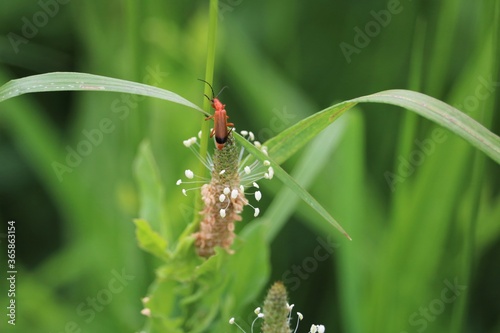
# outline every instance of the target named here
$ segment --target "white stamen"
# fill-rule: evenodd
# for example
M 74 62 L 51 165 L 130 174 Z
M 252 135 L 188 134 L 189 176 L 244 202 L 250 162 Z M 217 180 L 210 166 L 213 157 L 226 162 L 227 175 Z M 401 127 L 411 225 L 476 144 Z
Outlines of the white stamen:
M 150 298 L 146 296 L 147 297 L 142 298 L 141 300 L 143 303 L 144 304 L 148 303 L 150 299 Z
M 229 324 L 233 325 L 233 324 L 237 326 L 239 329 L 241 331 L 245 333 L 246 333 L 241 326 L 236 323 L 234 317 L 229 320 Z
M 243 194 L 244 192 L 244 186 L 242 185 L 240 185 L 240 190 Z
M 259 188 L 259 185 L 255 182 L 252 183 L 252 184 L 255 188 Z
M 317 325 L 318 333 L 324 333 L 325 331 L 325 326 L 323 325 Z
M 187 192 L 186 189 L 182 189 L 182 192 L 184 196 L 187 196 Z
M 254 313 L 258 315 L 261 311 L 261 309 L 262 308 L 258 307 L 254 310 Z
M 238 197 L 239 193 L 237 189 L 233 189 L 231 192 L 231 197 L 232 199 L 236 199 Z
M 220 202 L 224 202 L 226 198 L 227 197 L 223 194 L 222 193 L 219 197 L 219 200 Z
M 255 146 L 260 149 L 262 145 L 261 144 L 259 141 L 254 141 L 254 146 Z
M 184 146 L 188 147 L 188 149 L 191 145 L 191 142 L 189 138 L 188 140 L 184 140 L 183 142 Z
M 249 139 L 250 141 L 254 141 L 255 140 L 255 136 L 254 136 L 253 132 L 250 131 L 248 134 L 249 134 Z
M 259 208 L 255 208 L 254 215 L 254 217 L 257 217 L 259 215 L 260 211 L 260 209 Z
M 202 133 L 201 129 L 198 133 L 198 138 L 201 139 Z
M 270 161 L 266 160 L 263 162 L 264 166 L 270 166 L 271 162 L 270 164 Z
M 262 195 L 260 191 L 256 191 L 254 195 L 255 195 L 255 199 L 258 201 L 260 201 L 262 197 Z
M 220 209 L 220 216 L 224 218 L 226 215 L 226 210 L 224 209 Z
M 243 130 L 240 132 L 243 137 L 244 135 L 244 137 L 248 135 L 248 131 L 244 130 Z
M 271 167 L 268 168 L 268 173 L 264 174 L 268 176 L 265 178 L 270 179 L 272 179 L 274 175 L 274 169 Z
M 227 195 L 231 192 L 230 188 L 229 187 L 225 187 L 223 191 L 224 194 Z
M 251 170 L 249 166 L 245 166 L 244 171 L 247 175 L 251 173 Z
M 219 175 L 220 175 L 224 174 L 226 170 L 225 169 L 221 171 L 220 170 Z
M 297 312 L 297 317 L 298 315 L 299 320 L 303 320 L 303 315 L 299 312 Z
M 182 181 L 180 178 L 178 181 L 177 179 L 176 185 L 180 185 L 182 182 Z
M 256 316 L 258 316 L 258 318 L 263 318 L 264 317 L 264 313 L 260 313 Z
M 188 169 L 186 170 L 185 171 L 185 175 L 188 179 L 192 179 L 194 178 L 194 174 L 193 171 L 192 171 Z
M 313 324 L 310 329 L 310 333 L 317 333 L 317 329 L 316 325 Z
M 150 317 L 151 315 L 151 310 L 149 308 L 146 308 L 142 309 L 140 313 L 145 316 Z

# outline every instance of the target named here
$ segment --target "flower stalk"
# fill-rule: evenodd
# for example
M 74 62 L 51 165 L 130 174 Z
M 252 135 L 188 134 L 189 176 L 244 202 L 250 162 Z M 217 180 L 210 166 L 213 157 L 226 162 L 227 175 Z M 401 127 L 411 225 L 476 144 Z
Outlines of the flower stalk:
M 222 150 L 215 149 L 213 157 L 213 166 L 211 174 L 211 180 L 208 184 L 204 184 L 201 189 L 202 199 L 204 203 L 204 207 L 201 213 L 203 216 L 200 226 L 200 231 L 195 234 L 195 245 L 199 256 L 208 257 L 214 254 L 215 247 L 219 246 L 225 249 L 229 252 L 235 236 L 234 231 L 234 223 L 241 220 L 241 214 L 244 205 L 249 204 L 240 185 L 240 178 L 238 170 L 238 160 L 239 152 L 234 142 L 232 134 L 229 134 L 228 139 Z
M 222 149 L 214 149 L 214 154 L 203 157 L 198 150 L 200 146 L 195 136 L 183 141 L 184 145 L 191 150 L 200 160 L 202 164 L 209 170 L 211 175 L 210 179 L 197 175 L 191 170 L 185 170 L 184 176 L 189 180 L 185 181 L 180 179 L 175 183 L 179 185 L 196 184 L 203 183 L 201 187 L 182 189 L 184 195 L 193 190 L 201 189 L 203 208 L 199 210 L 202 217 L 199 231 L 194 234 L 196 250 L 201 257 L 209 257 L 213 255 L 217 246 L 224 248 L 227 252 L 232 253 L 231 246 L 235 237 L 234 230 L 236 221 L 241 221 L 241 216 L 244 206 L 249 206 L 254 209 L 254 218 L 260 214 L 260 209 L 249 203 L 245 195 L 251 195 L 259 202 L 262 198 L 257 181 L 263 178 L 271 180 L 274 175 L 274 170 L 269 161 L 260 162 L 254 161 L 244 154 L 245 149 L 237 146 L 231 130 Z M 267 154 L 267 148 L 256 141 L 252 132 L 241 131 L 242 135 L 247 136 L 250 142 Z M 198 137 L 203 137 L 203 133 L 199 132 Z

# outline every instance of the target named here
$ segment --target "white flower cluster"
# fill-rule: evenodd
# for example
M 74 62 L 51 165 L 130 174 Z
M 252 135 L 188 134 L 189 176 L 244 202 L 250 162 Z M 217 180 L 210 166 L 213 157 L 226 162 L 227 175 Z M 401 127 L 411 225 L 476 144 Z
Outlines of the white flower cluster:
M 252 155 L 244 155 L 245 151 L 242 147 L 238 159 L 238 173 L 240 177 L 240 183 L 239 190 L 246 195 L 253 195 L 258 203 L 262 198 L 262 193 L 257 182 L 261 179 L 272 179 L 274 176 L 274 170 L 269 161 L 267 160 L 261 163 L 257 160 L 248 165 L 247 163 Z M 187 180 L 178 179 L 175 185 L 194 184 L 198 184 L 198 186 L 186 189 L 182 188 L 182 193 L 187 196 L 188 191 L 200 189 L 203 185 L 211 181 L 208 178 L 195 175 L 192 170 L 188 169 L 183 172 Z M 214 167 L 212 156 L 209 154 L 203 159 L 198 151 L 200 146 L 196 137 L 192 137 L 183 141 L 184 146 L 190 149 L 212 174 Z M 239 193 L 237 189 L 231 189 L 226 186 L 219 195 L 219 200 L 221 203 L 226 202 L 228 207 L 231 203 L 231 199 L 236 199 Z M 251 142 L 265 154 L 267 155 L 267 147 L 255 140 L 255 136 L 252 132 L 246 131 L 241 131 L 242 136 L 246 137 Z M 254 209 L 254 218 L 260 214 L 260 209 L 248 203 L 247 204 Z M 221 208 L 219 212 L 221 217 L 226 217 L 226 208 Z M 224 174 L 226 170 L 222 170 L 218 174 Z M 201 138 L 201 130 L 197 136 Z M 245 191 L 252 188 L 252 192 Z

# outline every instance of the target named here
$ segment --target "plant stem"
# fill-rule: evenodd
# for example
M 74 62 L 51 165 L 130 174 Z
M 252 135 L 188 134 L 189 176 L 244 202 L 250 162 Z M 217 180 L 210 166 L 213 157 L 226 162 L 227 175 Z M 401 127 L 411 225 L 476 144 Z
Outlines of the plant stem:
M 209 9 L 209 23 L 207 53 L 205 76 L 204 80 L 209 83 L 213 82 L 215 58 L 216 41 L 218 10 L 218 0 L 210 0 Z M 211 124 L 203 119 L 201 126 L 202 134 L 200 142 L 200 154 L 202 158 L 206 158 L 208 147 L 209 125 Z M 196 213 L 200 211 L 202 206 L 201 196 L 200 192 L 196 192 L 195 203 L 195 212 L 193 219 L 194 225 L 197 225 L 201 218 L 201 216 Z M 198 166 L 198 175 L 206 175 L 208 172 L 201 162 Z M 203 108 L 206 112 L 211 113 L 210 106 L 211 108 L 210 102 L 205 97 L 203 105 Z M 211 96 L 211 91 L 209 86 L 205 84 L 204 92 L 207 96 Z

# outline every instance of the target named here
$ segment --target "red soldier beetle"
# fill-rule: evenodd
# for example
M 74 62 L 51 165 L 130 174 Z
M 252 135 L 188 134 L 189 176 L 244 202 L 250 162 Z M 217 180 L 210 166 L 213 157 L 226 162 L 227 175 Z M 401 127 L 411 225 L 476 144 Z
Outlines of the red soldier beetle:
M 225 104 L 222 104 L 217 97 L 220 93 L 227 87 L 223 87 L 219 93 L 219 94 L 215 95 L 214 91 L 211 85 L 207 82 L 203 80 L 199 79 L 200 81 L 205 82 L 211 89 L 213 98 L 209 98 L 205 93 L 205 97 L 211 102 L 211 105 L 215 111 L 213 115 L 206 117 L 205 121 L 206 120 L 214 119 L 214 128 L 211 130 L 210 137 L 211 138 L 215 136 L 216 145 L 217 149 L 222 150 L 227 140 L 230 133 L 233 129 L 229 130 L 227 126 L 234 127 L 234 123 L 227 122 L 228 116 L 225 109 Z

